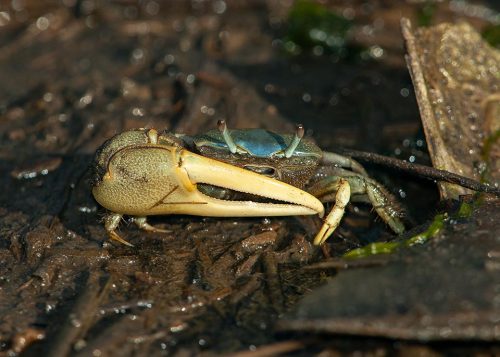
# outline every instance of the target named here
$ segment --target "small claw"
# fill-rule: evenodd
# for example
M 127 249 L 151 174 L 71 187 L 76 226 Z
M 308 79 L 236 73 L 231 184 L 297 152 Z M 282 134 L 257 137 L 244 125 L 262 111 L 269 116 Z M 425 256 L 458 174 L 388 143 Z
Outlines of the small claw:
M 114 231 L 108 231 L 108 235 L 110 239 L 118 242 L 122 244 L 126 245 L 130 247 L 134 247 L 134 245 L 128 242 L 122 238 Z
M 335 204 L 331 211 L 325 219 L 323 224 L 320 230 L 315 237 L 313 245 L 322 245 L 331 235 L 338 226 L 344 214 L 345 208 L 349 201 L 351 192 L 350 190 L 350 186 L 347 180 L 341 179 L 338 184 L 338 189 L 335 198 Z
M 145 217 L 135 217 L 133 220 L 137 227 L 141 229 L 149 232 L 166 233 L 171 233 L 171 231 L 155 227 L 147 223 L 147 218 Z

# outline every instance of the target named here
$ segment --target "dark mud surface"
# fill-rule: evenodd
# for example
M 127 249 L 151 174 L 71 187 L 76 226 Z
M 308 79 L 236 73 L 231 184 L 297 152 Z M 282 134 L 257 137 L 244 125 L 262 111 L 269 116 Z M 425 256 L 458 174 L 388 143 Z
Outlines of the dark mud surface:
M 29 0 L 0 7 L 0 173 L 0 333 L 0 355 L 179 355 L 230 353 L 238 351 L 256 355 L 284 353 L 337 355 L 341 353 L 398 354 L 495 353 L 498 330 L 494 338 L 475 337 L 427 344 L 416 335 L 329 329 L 304 328 L 301 333 L 277 331 L 275 322 L 295 309 L 300 300 L 325 283 L 337 280 L 337 268 L 313 269 L 309 267 L 371 242 L 395 238 L 366 205 L 350 205 L 339 230 L 323 251 L 310 244 L 321 223 L 318 218 L 282 218 L 220 219 L 182 216 L 156 217 L 150 222 L 172 233 L 145 233 L 123 222 L 119 233 L 135 246 L 131 248 L 109 242 L 102 224 L 103 212 L 92 198 L 89 187 L 89 167 L 95 150 L 109 137 L 127 128 L 150 127 L 191 134 L 214 128 L 217 119 L 226 119 L 231 127 L 259 127 L 284 132 L 293 130 L 294 123 L 301 122 L 322 148 L 332 150 L 337 146 L 368 150 L 425 164 L 429 163 L 411 83 L 403 58 L 403 41 L 399 31 L 399 18 L 404 15 L 417 20 L 422 12 L 418 4 L 397 2 L 333 2 L 330 8 L 355 21 L 348 41 L 366 50 L 364 56 L 307 55 L 289 56 L 279 45 L 285 33 L 288 6 L 280 3 L 253 1 L 245 5 L 233 1 L 177 2 L 172 7 L 155 1 L 131 2 L 62 1 L 63 5 Z M 366 168 L 400 198 L 416 231 L 440 210 L 436 185 L 374 166 Z M 465 19 L 480 29 L 489 24 L 490 19 L 444 3 L 435 8 L 434 21 Z M 469 304 L 471 314 L 498 311 L 498 285 L 476 284 L 478 306 Z M 469 264 L 489 269 L 488 276 L 477 270 L 483 282 L 498 270 L 498 238 L 495 246 L 482 246 Z M 339 284 L 350 284 L 349 274 L 356 274 L 358 281 L 371 281 L 380 272 L 379 262 L 362 269 L 338 274 Z M 393 323 L 381 313 L 392 312 L 402 276 L 396 272 L 395 288 L 383 296 L 394 303 L 377 308 L 379 326 Z M 333 300 L 323 306 L 327 317 L 335 316 L 350 299 L 343 294 L 338 308 Z M 433 244 L 411 254 L 435 254 L 437 259 L 452 259 Z M 467 261 L 467 227 L 455 247 Z M 370 291 L 351 289 L 355 305 Z M 401 258 L 399 263 L 410 277 L 413 262 Z M 487 249 L 497 255 L 488 264 L 480 261 Z M 415 314 L 414 300 L 406 299 L 400 304 Z M 461 274 L 451 268 L 435 272 L 441 276 Z M 431 316 L 442 311 L 434 306 L 424 311 Z M 365 324 L 358 314 L 350 322 Z M 425 273 L 414 276 L 421 284 Z M 394 324 L 402 332 L 406 326 Z

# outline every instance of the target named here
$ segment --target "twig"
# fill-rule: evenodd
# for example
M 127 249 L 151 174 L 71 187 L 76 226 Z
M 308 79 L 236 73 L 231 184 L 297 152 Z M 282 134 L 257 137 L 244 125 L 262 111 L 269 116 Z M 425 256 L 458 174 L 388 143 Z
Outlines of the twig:
M 74 306 L 66 321 L 56 335 L 50 340 L 54 342 L 50 346 L 47 356 L 66 356 L 70 354 L 72 347 L 76 340 L 84 335 L 92 325 L 95 318 L 96 312 L 102 299 L 105 295 L 109 284 L 105 283 L 104 288 L 101 289 L 100 278 L 100 273 L 91 273 L 88 278 L 87 283 L 82 294 L 78 297 Z
M 273 253 L 266 253 L 263 257 L 263 261 L 266 277 L 266 283 L 268 287 L 269 292 L 269 296 L 271 303 L 275 310 L 278 313 L 283 311 L 284 303 L 284 299 L 282 287 L 278 270 L 278 266 L 277 262 Z
M 287 341 L 281 342 L 265 345 L 259 347 L 253 351 L 242 351 L 232 354 L 233 357 L 261 357 L 274 356 L 282 354 L 289 353 L 302 349 L 306 347 L 304 342 L 291 340 L 292 341 Z
M 378 154 L 347 149 L 340 149 L 339 151 L 344 155 L 363 161 L 382 165 L 410 173 L 426 179 L 442 181 L 459 185 L 466 188 L 476 191 L 497 194 L 495 195 L 500 195 L 500 188 L 488 184 L 484 184 L 472 179 L 447 171 L 438 169 L 393 158 Z

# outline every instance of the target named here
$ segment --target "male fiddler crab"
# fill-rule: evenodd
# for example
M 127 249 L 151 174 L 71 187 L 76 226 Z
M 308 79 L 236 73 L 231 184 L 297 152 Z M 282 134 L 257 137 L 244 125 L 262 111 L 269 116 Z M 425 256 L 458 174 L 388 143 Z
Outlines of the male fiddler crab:
M 324 203 L 334 202 L 333 207 L 323 220 L 323 225 L 314 238 L 314 245 L 322 245 L 339 224 L 349 200 L 368 202 L 397 235 L 404 231 L 400 210 L 395 200 L 382 185 L 369 177 L 363 167 L 351 158 L 323 151 L 310 139 L 304 137 L 304 127 L 298 124 L 295 134 L 278 134 L 262 129 L 228 130 L 225 121 L 218 121 L 218 128 L 201 135 L 191 136 L 166 132 L 159 133 L 154 129 L 136 129 L 123 132 L 106 141 L 98 150 L 93 163 L 94 173 L 92 192 L 98 203 L 109 211 L 104 220 L 106 230 L 110 238 L 128 245 L 115 231 L 124 214 L 131 216 L 138 227 L 147 231 L 166 232 L 148 224 L 146 217 L 152 215 L 179 214 L 218 217 L 253 217 L 258 216 L 317 215 L 323 217 L 325 212 Z

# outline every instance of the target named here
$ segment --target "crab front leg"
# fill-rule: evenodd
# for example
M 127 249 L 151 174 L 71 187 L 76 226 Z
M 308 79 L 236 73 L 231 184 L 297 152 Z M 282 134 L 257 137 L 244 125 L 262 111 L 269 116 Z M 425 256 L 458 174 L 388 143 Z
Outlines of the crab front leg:
M 314 183 L 307 191 L 324 202 L 335 202 L 335 205 L 328 217 L 332 216 L 334 211 L 340 212 L 340 207 L 345 207 L 350 197 L 352 201 L 359 201 L 371 203 L 377 213 L 390 227 L 395 233 L 400 234 L 404 231 L 405 227 L 400 219 L 401 211 L 390 193 L 378 182 L 368 177 L 346 170 L 339 168 L 331 168 L 330 176 Z M 324 243 L 333 230 L 327 232 L 327 234 L 319 235 L 324 231 L 323 226 L 315 239 L 314 244 L 320 244 Z M 350 189 L 347 198 L 342 190 L 347 191 L 342 186 L 342 181 L 346 181 Z M 327 218 L 325 225 L 330 221 L 334 221 Z
M 314 245 L 321 245 L 325 242 L 338 226 L 344 214 L 345 210 L 350 198 L 351 192 L 350 186 L 347 180 L 340 178 L 336 178 L 333 182 L 329 182 L 325 189 L 329 192 L 335 192 L 335 205 L 325 219 L 323 224 L 320 230 L 314 238 Z

